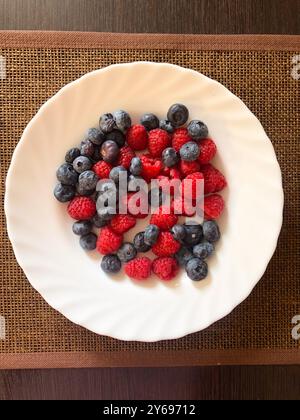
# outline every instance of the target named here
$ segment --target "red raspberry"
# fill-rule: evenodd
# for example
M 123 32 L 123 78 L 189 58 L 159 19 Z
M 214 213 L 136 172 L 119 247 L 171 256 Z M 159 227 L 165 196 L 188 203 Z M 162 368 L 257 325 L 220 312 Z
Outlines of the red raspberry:
M 188 132 L 186 128 L 179 128 L 175 130 L 172 137 L 172 147 L 177 151 L 175 152 L 179 152 L 180 148 L 185 144 L 190 141 L 192 141 L 192 139 L 188 134 Z
M 179 196 L 175 198 L 172 204 L 174 213 L 178 215 L 181 215 L 190 217 L 195 215 L 196 211 L 192 204 L 192 201 L 187 199 L 185 201 L 182 196 Z
M 157 258 L 153 261 L 152 265 L 153 273 L 158 276 L 161 280 L 168 281 L 174 278 L 178 272 L 179 269 L 178 264 L 175 258 L 169 257 L 165 257 L 161 258 Z
M 170 179 L 169 177 L 161 175 L 160 174 L 157 178 L 159 187 L 165 194 L 170 195 L 168 194 L 174 195 L 176 190 L 177 193 L 178 192 L 181 184 L 181 180 L 179 179 Z
M 110 226 L 114 232 L 118 234 L 122 234 L 128 231 L 136 225 L 136 220 L 133 216 L 126 214 L 116 214 L 111 221 Z
M 126 136 L 128 145 L 134 150 L 139 151 L 146 149 L 148 145 L 148 134 L 144 126 L 142 125 L 134 125 L 128 129 Z
M 152 157 L 159 158 L 161 157 L 162 153 L 166 148 L 170 146 L 171 142 L 171 138 L 167 132 L 163 130 L 158 128 L 158 129 L 151 130 L 149 133 L 149 141 L 148 148 L 150 153 Z
M 159 235 L 157 242 L 153 245 L 152 250 L 152 252 L 156 255 L 160 257 L 166 257 L 174 255 L 180 248 L 180 243 L 175 240 L 170 232 L 161 232 Z
M 141 175 L 148 183 L 152 180 L 150 179 L 155 179 L 160 173 L 162 170 L 163 165 L 160 159 L 156 159 L 152 157 L 148 154 L 143 154 L 145 155 L 140 156 L 142 163 L 142 171 Z
M 125 264 L 125 273 L 130 277 L 136 280 L 144 280 L 150 277 L 151 273 L 152 261 L 147 257 L 138 257 L 134 259 Z
M 212 165 L 210 164 L 206 164 L 208 165 L 203 165 L 201 168 L 201 172 L 203 173 L 204 179 L 204 193 L 207 194 L 221 191 L 222 189 L 226 187 L 227 183 L 225 178 L 223 174 Z
M 180 179 L 182 178 L 182 174 L 181 174 L 180 170 L 175 167 L 170 168 L 168 167 L 164 167 L 162 171 L 162 175 L 165 176 L 166 176 L 170 179 Z
M 172 210 L 167 207 L 169 206 L 160 206 L 157 210 L 155 214 L 152 214 L 150 221 L 150 223 L 155 225 L 159 227 L 162 230 L 168 230 L 178 222 L 178 216 L 174 214 L 173 214 Z
M 127 169 L 129 169 L 132 158 L 136 156 L 134 151 L 128 146 L 123 146 L 120 150 L 116 166 L 122 166 L 126 168 Z
M 217 152 L 217 148 L 213 140 L 209 138 L 205 138 L 199 143 L 200 149 L 200 154 L 198 158 L 198 162 L 201 164 L 206 164 L 210 162 L 216 154 Z
M 149 213 L 148 202 L 148 195 L 145 193 L 139 193 L 139 195 L 143 194 L 142 197 L 144 203 L 146 203 L 147 207 L 147 211 L 143 213 L 142 208 L 139 213 L 135 214 L 132 213 L 130 203 L 131 205 L 131 202 L 135 209 L 136 207 L 140 208 L 141 206 L 141 198 L 136 199 L 136 197 L 134 197 L 136 193 L 134 192 L 129 192 L 129 193 L 121 198 L 124 208 L 127 209 L 128 213 L 134 217 L 134 218 L 143 219 L 147 217 Z
M 67 209 L 68 213 L 73 219 L 78 220 L 85 220 L 89 219 L 95 215 L 96 211 L 96 204 L 91 198 L 87 197 L 78 196 L 73 199 L 69 204 Z
M 204 178 L 202 173 L 200 172 L 195 172 L 195 173 L 188 175 L 182 182 L 182 187 L 183 197 L 186 197 L 193 200 L 196 200 L 199 194 L 198 190 L 199 191 L 201 190 L 200 185 L 197 189 L 198 181 L 200 184 L 201 180 L 203 182 Z
M 110 227 L 107 226 L 103 228 L 100 231 L 97 242 L 97 249 L 99 253 L 105 255 L 116 252 L 120 247 L 122 245 L 123 239 L 123 235 L 119 235 L 113 231 Z
M 199 172 L 200 170 L 200 165 L 198 161 L 194 161 L 190 162 L 181 160 L 180 163 L 180 167 L 181 173 L 185 176 L 187 176 L 195 172 Z
M 219 218 L 222 213 L 224 209 L 225 204 L 223 198 L 218 194 L 211 194 L 213 195 L 206 196 L 204 199 L 204 216 L 206 220 L 213 220 Z
M 100 179 L 107 179 L 109 178 L 109 174 L 112 168 L 112 165 L 108 163 L 103 161 L 100 161 L 94 165 L 92 169 L 97 174 Z

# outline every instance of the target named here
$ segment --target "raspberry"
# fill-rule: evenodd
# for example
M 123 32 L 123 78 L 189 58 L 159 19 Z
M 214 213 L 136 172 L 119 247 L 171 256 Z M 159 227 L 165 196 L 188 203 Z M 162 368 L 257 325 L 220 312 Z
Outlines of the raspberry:
M 141 175 L 148 183 L 159 175 L 161 171 L 163 166 L 161 161 L 160 159 L 156 159 L 147 154 L 140 156 L 142 163 L 142 171 Z
M 181 159 L 180 163 L 180 167 L 181 173 L 185 176 L 187 176 L 194 173 L 195 172 L 199 172 L 200 170 L 200 165 L 198 161 L 191 161 L 193 162 L 183 161 Z
M 141 198 L 135 199 L 137 198 L 132 198 L 134 197 L 136 193 L 135 192 L 131 192 L 121 198 L 123 204 L 126 209 L 127 209 L 128 213 L 136 218 L 141 219 L 146 218 L 148 215 L 148 194 L 145 193 L 145 196 L 144 194 L 140 192 L 139 195 L 143 194 L 142 197 L 143 203 L 146 203 L 147 209 L 144 213 L 142 209 L 136 214 L 135 215 L 133 211 L 131 213 L 131 204 L 134 208 L 134 209 L 142 207 L 141 204 Z
M 172 168 L 164 167 L 162 171 L 162 175 L 165 176 L 166 176 L 170 179 L 181 179 L 182 177 L 180 170 L 174 167 Z
M 180 243 L 175 240 L 170 232 L 161 232 L 155 245 L 153 245 L 152 250 L 154 254 L 160 257 L 166 257 L 174 255 L 180 248 Z
M 153 261 L 152 265 L 153 273 L 161 279 L 161 280 L 168 281 L 174 278 L 178 272 L 179 269 L 178 264 L 175 258 L 169 257 L 165 257 L 161 258 L 157 258 Z
M 188 175 L 182 182 L 182 187 L 183 197 L 186 197 L 193 200 L 197 199 L 198 196 L 201 190 L 200 185 L 198 187 L 198 182 L 200 183 L 204 178 L 202 173 L 200 172 L 195 172 L 195 173 Z
M 203 165 L 201 168 L 201 172 L 203 173 L 204 179 L 204 193 L 207 194 L 221 191 L 222 189 L 226 187 L 227 183 L 225 178 L 223 174 L 212 165 L 210 164 L 206 164 L 208 165 Z
M 217 152 L 217 148 L 213 140 L 209 138 L 205 138 L 199 143 L 200 147 L 200 154 L 198 158 L 198 162 L 201 164 L 206 164 L 210 162 L 216 154 Z
M 192 139 L 188 134 L 188 132 L 186 128 L 179 128 L 175 130 L 172 136 L 172 147 L 177 151 L 175 152 L 179 152 L 180 148 L 185 144 L 190 141 L 192 141 Z
M 107 227 L 102 228 L 99 234 L 97 242 L 97 249 L 99 253 L 105 255 L 110 254 L 115 252 L 119 249 L 122 244 L 123 240 L 123 235 L 119 235 L 113 231 L 110 227 L 106 226 Z
M 184 200 L 182 196 L 179 196 L 175 198 L 172 204 L 173 210 L 174 213 L 178 215 L 188 216 L 190 217 L 194 215 L 195 215 L 196 211 L 192 204 L 193 203 L 189 200 L 188 199 Z
M 125 146 L 120 149 L 119 155 L 116 166 L 122 166 L 127 169 L 129 169 L 132 158 L 135 157 L 135 152 L 129 146 Z
M 204 215 L 206 220 L 213 220 L 219 218 L 222 213 L 224 209 L 224 201 L 222 197 L 218 194 L 214 194 L 204 198 Z
M 156 225 L 159 229 L 164 230 L 168 230 L 177 223 L 178 219 L 178 216 L 172 213 L 171 209 L 168 208 L 168 206 L 163 206 L 159 207 L 156 213 L 151 215 L 150 224 Z
M 91 198 L 87 197 L 78 196 L 73 199 L 69 204 L 67 209 L 68 213 L 73 219 L 78 220 L 86 220 L 91 218 L 95 215 L 96 211 L 96 204 Z
M 138 257 L 126 263 L 125 268 L 125 273 L 130 277 L 136 280 L 144 280 L 148 278 L 151 274 L 152 261 L 147 257 Z
M 136 220 L 133 216 L 126 214 L 116 214 L 111 221 L 110 225 L 113 231 L 118 234 L 122 234 L 128 231 L 136 225 Z
M 158 129 L 151 130 L 149 133 L 149 141 L 148 148 L 150 153 L 152 157 L 159 158 L 161 157 L 162 153 L 166 148 L 170 146 L 171 142 L 171 138 L 167 132 L 163 130 L 158 128 Z
M 134 150 L 139 151 L 146 149 L 148 145 L 148 134 L 146 128 L 142 125 L 134 125 L 128 129 L 126 136 L 128 145 Z
M 112 168 L 112 165 L 104 161 L 100 161 L 94 165 L 92 169 L 100 179 L 107 179 L 109 178 L 109 174 Z

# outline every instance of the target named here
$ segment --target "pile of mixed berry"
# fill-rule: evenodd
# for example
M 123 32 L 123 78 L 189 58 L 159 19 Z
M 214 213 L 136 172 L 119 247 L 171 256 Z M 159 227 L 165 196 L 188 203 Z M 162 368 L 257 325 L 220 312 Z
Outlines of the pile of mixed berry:
M 97 250 L 102 255 L 101 268 L 107 273 L 115 274 L 119 272 L 123 262 L 126 275 L 137 280 L 145 280 L 153 273 L 162 280 L 171 280 L 177 275 L 180 266 L 184 267 L 189 278 L 195 281 L 203 280 L 208 274 L 207 258 L 214 253 L 214 244 L 220 239 L 220 232 L 216 220 L 221 214 L 224 208 L 224 199 L 217 193 L 226 187 L 226 180 L 222 173 L 210 163 L 218 151 L 214 142 L 210 137 L 207 126 L 199 120 L 188 121 L 189 111 L 183 104 L 173 104 L 168 111 L 167 119 L 159 120 L 156 115 L 148 113 L 142 116 L 139 124 L 132 125 L 130 115 L 122 110 L 101 115 L 98 128 L 90 128 L 81 144 L 78 148 L 73 148 L 66 153 L 65 162 L 58 169 L 56 174 L 59 182 L 54 189 L 54 194 L 57 200 L 63 203 L 69 202 L 67 209 L 69 215 L 76 220 L 73 225 L 73 232 L 80 237 L 79 241 L 82 248 L 87 251 Z M 149 183 L 153 179 L 160 180 L 160 187 L 155 191 L 144 191 L 147 201 L 156 196 L 156 202 L 151 201 L 151 212 L 150 223 L 143 231 L 136 234 L 132 242 L 125 242 L 123 235 L 135 226 L 138 220 L 147 217 L 150 211 L 130 213 L 130 202 L 139 189 L 134 186 L 142 179 Z M 184 201 L 185 183 L 192 182 L 189 199 L 192 204 L 196 200 L 194 184 L 199 180 L 204 182 L 204 197 L 203 206 L 204 222 L 190 224 L 187 217 L 196 212 Z M 128 181 L 128 188 L 119 199 L 116 209 L 106 205 L 100 207 L 96 204 L 104 195 L 115 194 L 118 188 L 121 173 Z M 178 180 L 181 187 L 181 196 L 176 195 L 169 189 L 171 206 L 167 212 L 164 204 L 166 196 L 162 186 L 168 186 L 172 180 Z M 125 215 L 118 212 L 121 200 L 128 210 Z M 143 254 L 151 250 L 156 257 L 153 261 Z M 184 223 L 179 223 L 181 216 L 185 217 Z

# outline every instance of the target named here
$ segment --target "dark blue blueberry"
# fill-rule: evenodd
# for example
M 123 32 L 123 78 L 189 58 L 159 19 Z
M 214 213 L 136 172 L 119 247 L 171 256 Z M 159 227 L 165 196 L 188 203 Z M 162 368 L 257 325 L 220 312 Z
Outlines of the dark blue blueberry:
M 72 229 L 74 234 L 81 236 L 86 235 L 92 231 L 92 229 L 93 225 L 91 221 L 87 220 L 81 220 L 83 221 L 78 221 L 73 224 Z
M 167 115 L 167 119 L 171 122 L 174 127 L 179 127 L 183 125 L 187 122 L 189 116 L 189 112 L 187 108 L 182 104 L 173 104 L 169 109 Z
M 145 114 L 141 117 L 140 122 L 146 129 L 146 130 L 151 131 L 149 130 L 155 129 L 159 127 L 159 121 L 156 115 L 155 115 L 151 113 L 146 113 L 148 114 Z
M 87 157 L 83 156 L 80 156 L 76 158 L 73 163 L 73 167 L 78 174 L 79 172 L 79 174 L 92 168 L 92 164 L 91 160 Z
M 99 178 L 96 174 L 96 173 L 90 170 L 89 170 L 80 174 L 78 179 L 79 187 L 80 188 L 84 190 L 90 190 L 88 191 L 95 190 L 96 188 L 96 186 L 99 180 Z
M 115 129 L 111 131 L 111 132 L 106 135 L 106 140 L 110 140 L 115 142 L 119 147 L 120 148 L 124 146 L 125 142 L 125 135 L 119 130 Z
M 193 246 L 199 243 L 201 240 L 203 236 L 202 226 L 199 224 L 185 224 L 186 232 L 186 236 L 184 241 L 186 245 L 191 246 Z
M 183 242 L 186 237 L 187 233 L 186 229 L 184 225 L 176 224 L 171 229 L 171 233 L 175 240 L 176 240 L 181 243 Z
M 94 151 L 95 146 L 94 145 L 90 140 L 85 140 L 81 142 L 81 146 L 80 151 L 81 151 L 81 155 L 84 156 L 91 158 L 93 157 Z
M 135 175 L 136 176 L 140 175 L 142 171 L 142 163 L 140 158 L 139 157 L 135 157 L 133 158 L 132 158 L 129 170 L 131 174 Z
M 78 175 L 71 164 L 65 163 L 59 167 L 56 173 L 56 174 L 58 181 L 65 185 L 76 185 L 76 184 L 78 180 Z
M 94 148 L 94 152 L 92 157 L 92 161 L 95 163 L 96 163 L 101 160 L 102 160 L 101 151 L 100 147 L 96 146 Z
M 175 254 L 175 257 L 179 265 L 184 266 L 185 266 L 188 261 L 193 258 L 193 254 L 190 249 L 184 246 L 182 246 L 179 251 Z
M 76 191 L 75 186 L 69 185 L 64 185 L 60 183 L 58 184 L 57 184 L 54 190 L 54 195 L 57 200 L 63 203 L 66 202 L 70 201 L 74 198 Z
M 144 235 L 144 240 L 147 245 L 153 246 L 157 241 L 159 234 L 160 230 L 159 229 L 156 225 L 152 224 L 150 224 L 145 228 Z
M 188 133 L 194 140 L 199 140 L 207 137 L 208 135 L 208 129 L 206 125 L 202 122 L 198 120 L 192 120 L 188 125 L 187 127 Z
M 172 166 L 176 165 L 179 159 L 177 153 L 175 149 L 171 147 L 167 147 L 162 153 L 162 160 L 164 165 L 168 167 L 172 167 Z
M 166 131 L 170 134 L 172 134 L 174 132 L 175 128 L 169 120 L 165 119 L 164 120 L 160 120 L 159 124 L 159 128 L 160 128 Z
M 214 251 L 214 245 L 211 243 L 207 241 L 204 241 L 198 244 L 193 247 L 193 252 L 194 256 L 199 258 L 201 259 L 205 259 L 212 255 Z
M 83 249 L 87 251 L 91 251 L 96 249 L 97 239 L 97 235 L 96 235 L 93 233 L 89 233 L 86 235 L 81 236 L 80 240 L 80 244 Z
M 101 218 L 104 221 L 108 221 L 112 219 L 116 213 L 115 209 L 112 207 L 99 207 L 97 204 L 97 213 L 100 221 Z M 98 202 L 97 203 L 98 205 Z
M 217 242 L 220 238 L 221 235 L 220 234 L 219 228 L 216 222 L 214 221 L 205 221 L 203 224 L 203 235 L 206 240 L 210 242 Z
M 127 178 L 127 170 L 122 166 L 117 166 L 113 168 L 112 169 L 110 172 L 109 177 L 115 184 L 119 184 L 119 178 L 121 173 L 123 173 L 125 177 L 126 174 L 126 180 Z
M 94 144 L 95 145 L 99 146 L 106 140 L 106 136 L 105 135 L 102 131 L 97 128 L 90 128 L 87 132 L 86 136 L 86 140 L 88 140 Z
M 76 190 L 78 195 L 83 196 L 91 196 L 93 195 L 95 191 L 94 189 L 92 190 L 86 189 L 82 187 L 78 184 L 77 183 Z
M 126 242 L 122 244 L 117 253 L 118 256 L 121 262 L 127 262 L 135 258 L 137 254 L 137 251 L 133 244 L 128 242 Z
M 197 143 L 193 142 L 188 142 L 181 147 L 179 152 L 180 154 L 181 159 L 185 161 L 194 161 L 198 158 L 200 153 L 200 149 Z
M 79 156 L 80 156 L 80 150 L 77 148 L 72 148 L 66 153 L 65 157 L 65 161 L 68 163 L 72 164 L 75 159 Z
M 137 192 L 141 190 L 145 185 L 145 180 L 142 178 L 138 176 L 135 176 L 131 174 L 128 178 L 128 191 L 133 192 Z M 147 190 L 148 191 L 148 187 L 145 187 Z
M 110 274 L 114 274 L 119 272 L 121 268 L 121 262 L 117 255 L 110 254 L 109 255 L 105 255 L 102 259 L 101 263 L 101 267 L 103 271 Z
M 119 148 L 116 142 L 112 141 L 113 140 L 108 140 L 103 143 L 101 147 L 101 155 L 104 161 L 109 163 L 113 163 L 118 157 L 119 153 Z
M 102 115 L 101 114 L 99 121 L 99 125 L 100 129 L 103 133 L 107 133 L 111 132 L 115 127 L 116 129 L 116 124 L 113 116 L 111 113 L 107 113 Z
M 106 226 L 108 222 L 108 221 L 103 219 L 103 217 L 99 216 L 97 212 L 91 220 L 96 228 L 100 228 Z
M 185 267 L 186 271 L 187 274 L 190 279 L 194 281 L 198 281 L 202 280 L 207 276 L 208 272 L 208 267 L 206 262 L 199 258 L 191 258 L 187 263 Z
M 126 111 L 122 110 L 118 110 L 113 113 L 113 117 L 117 128 L 123 132 L 127 132 L 126 131 L 131 125 L 131 120 L 130 116 Z
M 140 232 L 135 235 L 133 243 L 134 243 L 134 247 L 136 248 L 137 252 L 146 252 L 150 250 L 151 248 L 151 246 L 145 243 L 144 232 Z

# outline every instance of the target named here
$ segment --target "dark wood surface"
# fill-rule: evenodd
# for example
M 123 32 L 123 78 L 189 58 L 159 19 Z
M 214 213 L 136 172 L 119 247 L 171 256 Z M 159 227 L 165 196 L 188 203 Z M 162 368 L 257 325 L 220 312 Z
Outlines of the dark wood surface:
M 0 0 L 0 29 L 34 29 L 126 32 L 201 33 L 263 33 L 300 34 L 300 0 L 294 0 Z M 278 367 L 240 367 L 183 368 L 164 368 L 64 370 L 0 371 L 0 399 L 239 399 L 300 399 L 300 366 Z

